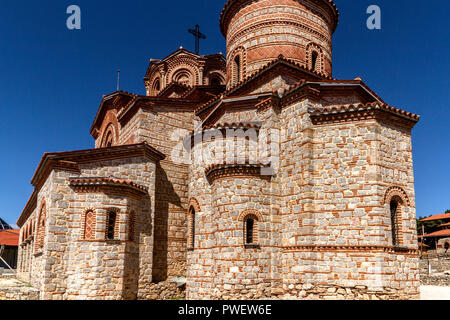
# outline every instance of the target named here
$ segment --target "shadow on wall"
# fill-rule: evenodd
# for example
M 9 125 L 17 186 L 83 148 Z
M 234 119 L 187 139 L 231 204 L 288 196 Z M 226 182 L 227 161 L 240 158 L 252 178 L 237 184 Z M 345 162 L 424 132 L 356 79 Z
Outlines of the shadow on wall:
M 167 280 L 168 272 L 168 237 L 169 204 L 182 208 L 181 200 L 175 191 L 172 184 L 169 179 L 164 168 L 158 162 L 156 171 L 155 209 L 154 236 L 153 263 L 153 268 L 152 272 L 153 278 L 153 282 L 158 282 Z
M 151 200 L 148 196 L 140 200 L 139 206 L 146 209 L 135 214 L 136 221 L 133 226 L 134 232 L 130 239 L 132 241 L 127 241 L 124 250 L 124 265 L 123 278 L 122 299 L 127 300 L 138 300 L 139 284 L 140 280 L 144 283 L 146 278 L 150 276 L 147 272 L 147 267 L 151 267 L 151 264 L 146 264 L 146 261 L 141 261 L 141 256 L 140 243 L 145 246 L 147 243 L 144 239 L 152 235 L 152 229 L 151 204 Z M 146 248 L 144 247 L 142 251 L 147 252 Z

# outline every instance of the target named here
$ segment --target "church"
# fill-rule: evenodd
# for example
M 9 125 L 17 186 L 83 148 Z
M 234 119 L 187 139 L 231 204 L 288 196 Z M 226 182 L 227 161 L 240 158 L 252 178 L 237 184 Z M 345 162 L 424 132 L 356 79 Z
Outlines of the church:
M 220 16 L 220 28 L 226 40 L 226 57 L 221 54 L 202 55 L 181 48 L 160 60 L 150 60 L 144 79 L 146 96 L 119 91 L 104 96 L 89 131 L 95 142 L 93 149 L 44 154 L 31 181 L 34 189 L 17 223 L 20 228 L 18 277 L 34 286 L 44 300 L 105 299 L 164 299 L 154 287 L 174 280 L 182 282 L 186 299 L 417 299 L 419 295 L 418 251 L 411 133 L 420 116 L 389 105 L 360 79 L 335 80 L 332 70 L 332 36 L 338 26 L 339 12 L 332 0 L 227 0 Z

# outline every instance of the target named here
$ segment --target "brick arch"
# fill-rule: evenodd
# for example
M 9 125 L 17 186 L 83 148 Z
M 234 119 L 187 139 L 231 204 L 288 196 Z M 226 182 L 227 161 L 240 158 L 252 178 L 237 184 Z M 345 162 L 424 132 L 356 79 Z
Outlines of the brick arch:
M 324 56 L 322 48 L 318 44 L 311 42 L 306 46 L 306 66 L 308 69 L 312 69 L 312 58 L 313 52 L 317 52 L 318 56 L 317 60 L 316 64 L 317 63 L 316 67 L 314 71 L 316 71 L 323 74 L 325 65 L 324 64 Z
M 104 147 L 104 140 L 108 134 L 108 130 L 113 130 L 110 132 L 112 132 L 114 139 L 114 143 L 118 143 L 119 141 L 119 130 L 120 126 L 116 116 L 115 110 L 109 110 L 106 114 L 103 121 L 100 131 L 99 137 L 100 137 L 99 147 Z
M 166 75 L 166 87 L 174 81 L 174 77 L 176 73 L 184 69 L 189 71 L 192 76 L 192 81 L 191 86 L 199 85 L 200 73 L 197 63 L 193 58 L 187 57 L 177 57 L 168 63 L 168 71 Z
M 118 135 L 116 135 L 116 132 L 118 132 L 115 127 L 113 123 L 111 123 L 113 122 L 109 123 L 104 131 L 102 138 L 101 145 L 101 147 L 108 147 L 109 141 L 111 144 L 111 146 L 117 145 Z
M 199 212 L 201 211 L 199 203 L 197 199 L 195 198 L 191 198 L 189 202 L 188 209 L 189 211 L 191 208 L 191 207 L 196 211 L 194 212 Z
M 46 230 L 46 222 L 47 218 L 46 207 L 46 201 L 42 200 L 37 220 L 36 232 L 35 245 L 35 250 L 37 253 L 41 251 L 44 245 L 44 242 Z
M 206 78 L 208 82 L 207 84 L 210 85 L 213 79 L 217 79 L 219 80 L 221 85 L 225 85 L 226 80 L 226 76 L 221 71 L 215 70 L 214 71 L 208 72 L 205 78 Z
M 243 223 L 247 216 L 253 215 L 257 218 L 258 222 L 262 222 L 264 221 L 263 217 L 260 212 L 254 209 L 249 209 L 242 211 L 238 218 L 238 221 Z
M 407 194 L 404 190 L 403 188 L 396 186 L 390 186 L 385 193 L 384 200 L 384 204 L 390 204 L 391 201 L 396 198 L 400 200 L 400 202 L 403 206 L 410 207 L 410 202 L 409 198 Z
M 191 198 L 189 202 L 188 211 L 187 221 L 188 223 L 188 232 L 187 237 L 188 241 L 187 246 L 188 250 L 192 251 L 195 247 L 195 217 L 198 212 L 200 212 L 200 206 L 198 200 L 195 198 Z
M 238 83 L 245 79 L 247 75 L 247 53 L 245 48 L 241 46 L 240 46 L 236 48 L 230 53 L 230 59 L 228 60 L 227 75 L 228 80 L 227 80 L 229 85 Z M 239 56 L 240 66 L 241 68 L 240 77 L 241 78 L 237 79 L 236 71 L 234 66 L 234 62 L 237 56 Z

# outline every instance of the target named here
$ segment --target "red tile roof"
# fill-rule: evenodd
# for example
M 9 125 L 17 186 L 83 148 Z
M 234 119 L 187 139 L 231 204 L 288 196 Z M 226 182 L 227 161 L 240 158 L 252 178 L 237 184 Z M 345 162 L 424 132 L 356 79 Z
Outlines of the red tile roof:
M 440 227 L 445 227 L 450 226 L 450 222 L 448 223 L 446 223 L 439 226 Z
M 13 246 L 18 246 L 19 242 L 19 236 L 20 230 L 4 230 L 0 231 L 0 245 Z
M 401 109 L 389 106 L 389 105 L 376 102 L 371 103 L 354 105 L 332 106 L 321 108 L 310 109 L 310 114 L 314 116 L 317 115 L 338 114 L 341 113 L 354 112 L 371 109 L 377 109 L 386 111 L 405 117 L 414 121 L 419 121 L 420 116 L 406 111 Z
M 423 236 L 419 236 L 420 238 L 437 237 L 450 237 L 450 229 L 445 229 L 447 230 L 441 230 L 431 233 L 432 234 L 427 234 Z
M 450 213 L 446 213 L 444 214 L 434 215 L 430 217 L 420 220 L 421 221 L 426 222 L 424 221 L 428 221 L 443 220 L 450 219 Z
M 71 186 L 106 186 L 104 185 L 113 186 L 122 186 L 129 187 L 138 191 L 145 193 L 148 191 L 148 188 L 127 180 L 111 177 L 76 177 L 72 178 L 69 178 Z

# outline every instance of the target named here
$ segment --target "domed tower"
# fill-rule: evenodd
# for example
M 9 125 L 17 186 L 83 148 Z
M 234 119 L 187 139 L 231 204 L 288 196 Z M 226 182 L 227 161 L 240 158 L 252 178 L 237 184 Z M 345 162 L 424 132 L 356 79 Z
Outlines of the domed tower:
M 227 44 L 227 84 L 230 86 L 242 80 L 272 60 L 277 58 L 280 54 L 308 68 L 324 74 L 328 76 L 332 76 L 332 36 L 337 26 L 339 14 L 335 4 L 330 0 L 228 0 L 221 14 L 220 25 L 223 34 L 226 38 Z

